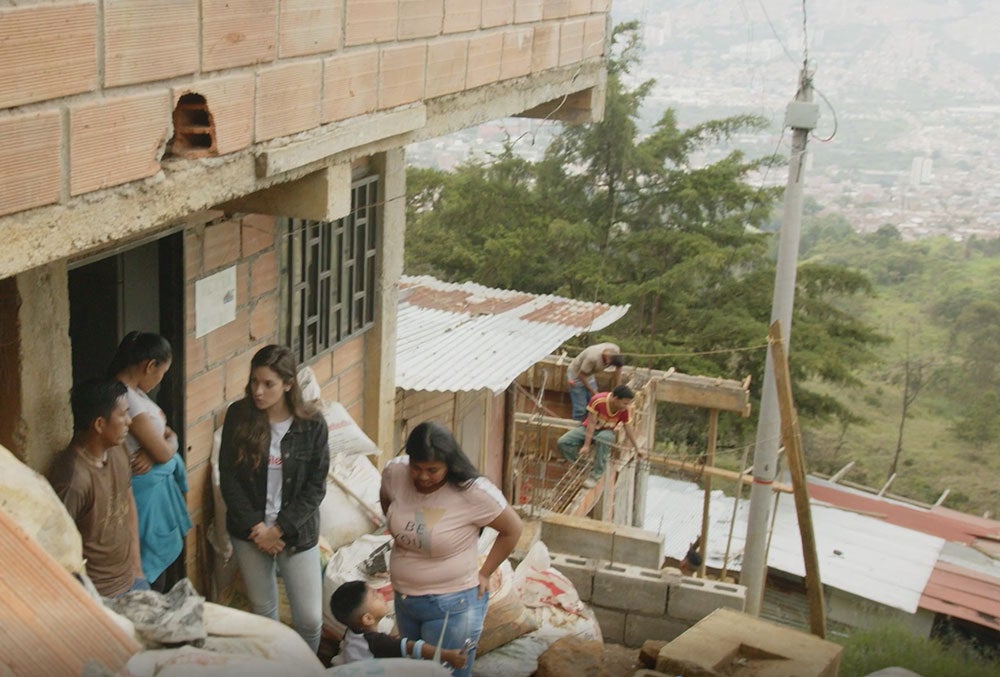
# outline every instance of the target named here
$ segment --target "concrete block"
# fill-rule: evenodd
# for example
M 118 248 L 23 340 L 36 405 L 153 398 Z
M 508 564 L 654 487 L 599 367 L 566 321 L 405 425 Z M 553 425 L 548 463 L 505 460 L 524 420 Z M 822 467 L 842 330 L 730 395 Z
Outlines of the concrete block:
M 558 514 L 543 517 L 542 528 L 542 539 L 551 551 L 659 570 L 662 561 L 663 537 L 659 534 L 634 527 L 623 526 L 584 517 Z
M 615 563 L 604 563 L 595 570 L 592 602 L 598 605 L 653 615 L 662 615 L 666 612 L 668 589 L 671 581 L 656 570 L 652 570 Z
M 550 553 L 552 561 L 551 566 L 564 575 L 574 586 L 578 593 L 581 600 L 588 603 L 592 598 L 595 573 L 597 566 L 597 560 L 582 558 L 570 555 L 554 553 Z
M 709 580 L 687 577 L 682 577 L 670 590 L 667 608 L 668 615 L 676 619 L 698 621 L 720 608 L 729 608 L 741 612 L 745 609 L 746 587 L 735 584 L 721 583 Z
M 591 605 L 597 621 L 601 629 L 604 641 L 609 642 L 621 643 L 624 642 L 626 613 L 619 610 L 602 607 L 595 605 Z
M 657 658 L 656 669 L 671 675 L 682 674 L 724 674 L 729 672 L 734 659 L 742 659 L 744 674 L 766 674 L 772 677 L 835 677 L 838 673 L 843 647 L 801 631 L 740 613 L 731 609 L 719 609 L 662 648 Z
M 624 645 L 631 647 L 640 647 L 649 640 L 670 641 L 681 635 L 691 627 L 689 623 L 661 615 L 649 615 L 629 612 L 626 617 Z
M 77 3 L 39 6 L 36 2 L 24 7 L 10 7 L 10 3 L 3 3 L 8 6 L 0 7 L 0 62 L 4 63 L 0 76 L 0 108 L 8 108 L 34 101 L 39 101 L 95 89 L 97 85 L 98 67 L 96 56 L 98 24 L 96 3 Z
M 0 119 L 0 148 L 4 148 L 4 160 L 0 165 L 0 214 L 12 213 L 34 207 L 57 202 L 60 196 L 61 182 L 60 147 L 61 122 L 59 111 L 54 109 L 29 114 L 12 116 Z
M 333 51 L 338 48 L 342 30 L 341 23 L 342 3 L 325 0 L 280 0 L 279 7 L 279 57 L 284 58 Z

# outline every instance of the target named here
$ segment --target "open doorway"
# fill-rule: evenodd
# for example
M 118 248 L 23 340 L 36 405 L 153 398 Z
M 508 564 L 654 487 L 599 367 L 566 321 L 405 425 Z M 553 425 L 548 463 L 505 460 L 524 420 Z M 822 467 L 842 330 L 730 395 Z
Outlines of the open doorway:
M 178 433 L 181 453 L 184 449 L 184 354 L 183 232 L 177 232 L 97 259 L 89 259 L 71 267 L 68 274 L 73 377 L 74 383 L 103 375 L 121 339 L 128 331 L 139 330 L 159 333 L 169 340 L 173 349 L 173 362 L 158 389 L 149 394 L 164 411 L 171 426 Z

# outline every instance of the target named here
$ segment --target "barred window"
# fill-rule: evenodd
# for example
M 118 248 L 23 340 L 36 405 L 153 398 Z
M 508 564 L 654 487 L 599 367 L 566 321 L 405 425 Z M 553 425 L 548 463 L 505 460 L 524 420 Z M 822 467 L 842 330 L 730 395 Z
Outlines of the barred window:
M 351 190 L 351 212 L 347 217 L 331 222 L 291 219 L 285 219 L 285 240 L 283 250 L 283 272 L 286 282 L 283 286 L 283 337 L 302 363 L 331 349 L 337 344 L 362 332 L 374 324 L 379 205 L 379 184 L 377 175 L 353 183 Z

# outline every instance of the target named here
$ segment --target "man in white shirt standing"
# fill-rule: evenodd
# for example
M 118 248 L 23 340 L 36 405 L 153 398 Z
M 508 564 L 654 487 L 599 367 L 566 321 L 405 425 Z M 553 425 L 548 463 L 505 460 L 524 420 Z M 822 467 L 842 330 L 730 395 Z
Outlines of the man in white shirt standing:
M 621 369 L 624 363 L 619 346 L 613 343 L 606 342 L 593 345 L 580 352 L 567 368 L 568 390 L 572 406 L 572 418 L 581 422 L 586 416 L 588 402 L 598 391 L 595 374 L 613 366 L 615 370 L 610 390 L 619 384 Z

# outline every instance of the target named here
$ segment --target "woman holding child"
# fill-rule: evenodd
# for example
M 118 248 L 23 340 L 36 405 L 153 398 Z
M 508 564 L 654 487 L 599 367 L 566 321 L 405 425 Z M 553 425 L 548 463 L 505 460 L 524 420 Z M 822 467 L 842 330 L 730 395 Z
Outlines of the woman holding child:
M 329 461 L 327 425 L 317 411 L 305 403 L 297 380 L 296 360 L 288 348 L 270 344 L 253 355 L 245 397 L 231 405 L 226 414 L 220 446 L 220 488 L 227 507 L 227 529 L 233 541 L 234 553 L 254 612 L 277 620 L 276 566 L 281 572 L 291 608 L 293 627 L 314 651 L 318 649 L 322 625 L 322 578 L 318 545 L 320 504 L 324 498 Z
M 466 665 L 452 674 L 463 677 L 470 675 L 475 656 L 475 645 L 482 631 L 488 599 L 490 577 L 516 546 L 522 527 L 521 521 L 496 486 L 477 472 L 449 430 L 435 422 L 425 422 L 416 426 L 407 439 L 406 454 L 390 461 L 383 471 L 380 499 L 394 542 L 390 563 L 390 575 L 395 595 L 396 620 L 401 635 L 450 649 L 461 649 L 469 643 Z M 499 533 L 484 561 L 479 565 L 477 546 L 480 530 L 487 525 Z

